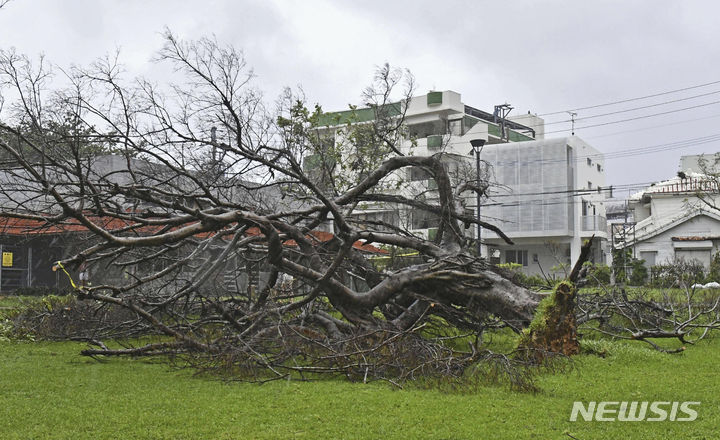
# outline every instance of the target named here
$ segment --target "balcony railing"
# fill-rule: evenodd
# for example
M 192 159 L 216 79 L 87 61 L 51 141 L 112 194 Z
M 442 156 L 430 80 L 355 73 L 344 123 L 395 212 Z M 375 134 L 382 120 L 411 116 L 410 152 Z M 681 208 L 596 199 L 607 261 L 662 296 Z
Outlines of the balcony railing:
M 581 216 L 581 225 L 582 231 L 607 231 L 607 222 L 605 217 L 597 215 L 587 216 Z

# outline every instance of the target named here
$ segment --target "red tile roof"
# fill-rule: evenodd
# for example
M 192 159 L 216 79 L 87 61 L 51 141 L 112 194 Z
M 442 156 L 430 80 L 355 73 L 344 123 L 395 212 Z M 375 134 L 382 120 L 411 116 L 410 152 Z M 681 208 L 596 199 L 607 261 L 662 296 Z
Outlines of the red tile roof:
M 671 237 L 672 242 L 673 241 L 699 241 L 712 240 L 716 240 L 720 239 L 720 236 L 686 236 L 684 237 Z
M 29 219 L 15 218 L 0 218 L 0 234 L 5 235 L 48 235 L 72 232 L 88 232 L 87 228 L 76 220 L 72 219 L 66 220 L 61 223 L 52 224 L 42 221 Z M 94 217 L 90 220 L 100 227 L 109 231 L 117 231 L 132 225 L 130 222 L 115 218 L 107 217 Z
M 77 232 L 89 232 L 87 228 L 75 219 L 69 219 L 57 224 L 51 224 L 39 220 L 2 217 L 0 221 L 0 235 L 24 236 L 41 235 L 53 235 Z M 149 226 L 136 224 L 130 221 L 111 217 L 91 217 L 90 220 L 96 225 L 110 232 L 123 230 L 134 225 L 133 231 L 138 232 L 150 233 L 161 230 L 162 226 Z M 387 254 L 387 251 L 361 241 L 357 241 L 353 244 L 354 248 L 365 252 L 381 254 Z M 331 233 L 322 231 L 312 231 L 307 235 L 320 242 L 328 242 L 335 236 Z M 250 236 L 261 235 L 260 228 L 252 227 L 245 233 Z M 284 243 L 289 246 L 297 246 L 295 240 L 288 240 Z M 203 233 L 198 236 L 207 236 L 209 233 Z

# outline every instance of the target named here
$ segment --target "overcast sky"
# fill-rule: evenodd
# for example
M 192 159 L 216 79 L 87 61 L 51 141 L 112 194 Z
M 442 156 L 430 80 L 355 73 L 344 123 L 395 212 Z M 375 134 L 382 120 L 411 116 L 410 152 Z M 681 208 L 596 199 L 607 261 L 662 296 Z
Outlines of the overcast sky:
M 515 107 L 514 113 L 550 113 L 618 101 L 720 81 L 720 31 L 717 26 L 720 3 L 712 1 L 424 1 L 333 1 L 311 0 L 173 1 L 13 0 L 0 11 L 0 48 L 14 47 L 27 55 L 43 54 L 57 65 L 85 64 L 119 47 L 123 63 L 130 72 L 152 76 L 151 56 L 162 46 L 160 34 L 165 26 L 187 40 L 215 34 L 220 41 L 243 49 L 257 76 L 256 85 L 263 90 L 271 103 L 284 86 L 301 85 L 312 102 L 319 102 L 325 110 L 345 109 L 348 103 L 359 103 L 362 88 L 369 84 L 375 67 L 385 62 L 411 70 L 417 81 L 419 95 L 431 90 L 456 90 L 466 104 L 492 112 L 493 105 L 508 102 Z M 651 98 L 576 112 L 578 118 L 642 107 L 646 108 L 576 122 L 576 134 L 606 154 L 607 184 L 643 183 L 671 178 L 676 173 L 680 155 L 720 152 L 720 82 Z M 569 130 L 568 114 L 546 115 L 547 131 Z M 583 125 L 609 124 L 583 130 Z M 618 157 L 623 150 L 633 154 Z M 564 131 L 547 136 L 563 136 Z

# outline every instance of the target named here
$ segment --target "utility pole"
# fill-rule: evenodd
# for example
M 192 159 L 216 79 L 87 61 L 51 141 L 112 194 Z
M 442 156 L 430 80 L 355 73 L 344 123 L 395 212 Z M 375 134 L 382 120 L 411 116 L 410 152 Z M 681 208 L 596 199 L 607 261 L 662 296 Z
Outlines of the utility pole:
M 476 176 L 477 186 L 476 193 L 477 215 L 478 223 L 481 219 L 481 201 L 482 195 L 480 190 L 481 186 L 481 174 L 480 170 L 481 162 L 480 156 L 486 140 L 482 139 L 473 139 L 471 143 L 476 159 Z M 477 254 L 479 258 L 482 255 L 481 248 L 481 226 L 479 222 L 477 225 Z
M 575 112 L 569 111 L 566 113 L 570 114 L 571 118 L 571 135 L 575 135 L 574 129 L 575 125 L 575 116 L 577 116 L 577 113 Z
M 615 248 L 615 241 L 614 239 L 616 231 L 615 223 L 610 223 L 611 246 L 610 250 L 611 262 L 611 277 L 610 284 L 615 286 L 616 280 L 615 267 L 616 265 L 614 261 L 614 255 L 613 255 Z
M 627 233 L 628 215 L 628 211 L 627 200 L 626 198 L 625 203 L 624 212 L 623 235 L 623 244 L 626 246 L 627 244 Z M 626 247 L 625 246 L 622 250 L 623 262 L 623 267 L 625 279 L 622 281 L 626 283 L 628 276 L 628 272 Z M 629 197 L 629 191 L 628 194 Z
M 506 102 L 506 103 L 499 105 L 494 105 L 494 122 L 497 123 L 500 119 L 500 137 L 502 140 L 506 140 L 506 133 L 505 120 L 507 116 L 513 108 L 511 105 Z

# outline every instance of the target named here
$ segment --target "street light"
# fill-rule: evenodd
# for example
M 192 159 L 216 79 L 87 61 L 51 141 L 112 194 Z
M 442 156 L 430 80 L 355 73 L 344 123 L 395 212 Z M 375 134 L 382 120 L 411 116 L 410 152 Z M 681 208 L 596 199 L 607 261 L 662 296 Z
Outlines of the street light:
M 470 141 L 476 158 L 476 170 L 477 188 L 476 193 L 477 201 L 476 199 L 477 207 L 477 220 L 480 221 L 481 196 L 480 187 L 481 178 L 480 167 L 480 155 L 487 140 L 481 139 L 474 139 Z M 481 257 L 481 226 L 479 222 L 477 225 L 477 253 L 478 257 Z

